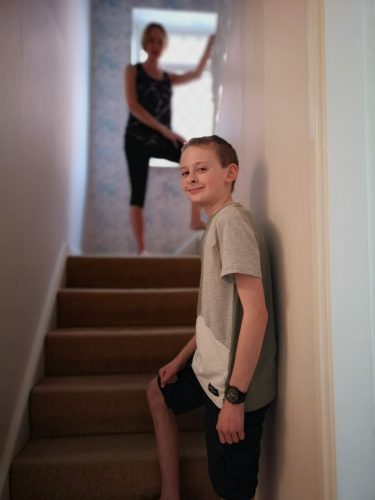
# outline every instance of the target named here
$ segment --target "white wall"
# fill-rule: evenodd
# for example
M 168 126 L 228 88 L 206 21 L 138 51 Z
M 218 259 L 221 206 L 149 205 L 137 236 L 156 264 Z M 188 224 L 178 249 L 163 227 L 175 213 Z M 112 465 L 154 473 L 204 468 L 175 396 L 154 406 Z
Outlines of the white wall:
M 374 104 L 375 100 L 374 79 L 374 55 L 375 51 L 373 30 L 375 23 L 374 2 L 366 0 L 355 2 L 348 0 L 325 0 L 326 28 L 327 149 L 328 153 L 330 264 L 333 344 L 334 350 L 334 392 L 336 423 L 338 498 L 342 500 L 373 500 L 375 496 L 374 466 L 375 462 L 374 339 L 374 317 L 371 318 L 371 299 L 375 301 L 374 282 L 374 199 L 375 193 L 374 166 Z
M 71 144 L 70 153 L 70 171 L 69 232 L 68 239 L 71 250 L 81 252 L 83 245 L 84 222 L 87 216 L 88 182 L 89 121 L 90 112 L 89 108 L 90 70 L 90 0 L 82 0 L 75 2 L 70 0 L 71 18 L 68 25 L 72 35 L 66 41 L 66 49 L 72 59 L 70 73 L 71 97 L 70 108 L 71 112 L 70 123 Z
M 375 250 L 375 164 L 375 69 L 374 0 L 350 0 L 300 1 L 254 0 L 235 3 L 228 61 L 224 68 L 223 110 L 218 130 L 235 144 L 240 154 L 240 176 L 237 191 L 237 198 L 256 213 L 268 237 L 273 258 L 280 347 L 279 352 L 279 397 L 268 423 L 263 454 L 263 480 L 257 497 L 267 500 L 282 499 L 373 500 L 375 496 L 374 464 L 375 460 L 375 310 Z
M 0 252 L 0 294 L 1 298 L 0 335 L 0 492 L 7 473 L 7 468 L 16 444 L 19 424 L 26 406 L 28 393 L 37 364 L 52 307 L 54 288 L 58 283 L 67 247 L 80 249 L 87 166 L 87 132 L 89 45 L 89 1 L 60 0 L 2 0 L 0 4 L 0 65 L 2 69 L 0 83 L 0 139 L 1 143 L 0 200 L 1 239 Z M 27 429 L 23 426 L 23 438 Z
M 233 3 L 231 36 L 229 42 L 228 59 L 223 69 L 223 105 L 218 132 L 232 142 L 239 151 L 240 169 L 236 197 L 254 212 L 268 239 L 272 258 L 279 346 L 279 372 L 278 398 L 270 414 L 265 435 L 261 481 L 257 497 L 264 500 L 331 500 L 335 499 L 333 440 L 330 400 L 330 343 L 327 305 L 326 238 L 324 164 L 319 158 L 322 153 L 322 140 L 320 32 L 321 22 L 318 2 L 295 0 L 245 0 Z

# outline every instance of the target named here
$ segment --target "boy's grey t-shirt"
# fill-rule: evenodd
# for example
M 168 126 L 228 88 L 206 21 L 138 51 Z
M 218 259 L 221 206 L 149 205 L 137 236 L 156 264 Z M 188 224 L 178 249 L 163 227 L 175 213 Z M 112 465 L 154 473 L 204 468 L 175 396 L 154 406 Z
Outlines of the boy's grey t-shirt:
M 243 312 L 235 283 L 235 272 L 262 278 L 268 312 L 268 321 L 262 349 L 255 372 L 250 385 L 245 403 L 245 411 L 251 411 L 266 405 L 274 399 L 276 392 L 276 368 L 275 363 L 276 353 L 272 301 L 271 283 L 267 250 L 262 237 L 257 229 L 252 215 L 238 203 L 233 203 L 220 209 L 210 220 L 202 242 L 202 265 L 196 327 L 197 348 L 193 360 L 192 367 L 202 387 L 210 399 L 220 408 L 223 404 L 224 392 L 231 374 Z

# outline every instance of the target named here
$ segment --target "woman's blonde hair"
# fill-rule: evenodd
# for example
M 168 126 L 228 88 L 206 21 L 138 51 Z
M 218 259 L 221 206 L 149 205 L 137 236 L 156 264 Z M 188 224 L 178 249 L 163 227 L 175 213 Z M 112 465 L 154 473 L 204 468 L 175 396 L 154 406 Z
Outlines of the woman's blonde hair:
M 144 30 L 142 36 L 141 40 L 142 48 L 144 49 L 150 35 L 151 30 L 156 29 L 160 30 L 163 35 L 165 39 L 166 42 L 168 38 L 167 32 L 163 25 L 156 23 L 152 22 L 147 25 Z

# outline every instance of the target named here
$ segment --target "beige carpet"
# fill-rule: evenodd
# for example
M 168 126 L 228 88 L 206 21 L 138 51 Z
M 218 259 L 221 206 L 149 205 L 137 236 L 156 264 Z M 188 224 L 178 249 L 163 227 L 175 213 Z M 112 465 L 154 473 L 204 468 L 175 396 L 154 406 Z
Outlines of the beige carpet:
M 188 340 L 194 331 L 200 263 L 197 257 L 148 258 L 94 257 L 70 257 L 67 262 L 66 288 L 59 291 L 57 298 L 58 327 L 47 334 L 45 347 L 46 375 L 34 388 L 30 396 L 29 412 L 32 438 L 13 463 L 10 472 L 11 500 L 147 500 L 156 499 L 160 489 L 158 465 L 153 432 L 145 394 L 147 383 L 161 365 L 169 360 Z M 179 417 L 181 457 L 181 487 L 183 500 L 216 500 L 208 480 L 201 410 Z

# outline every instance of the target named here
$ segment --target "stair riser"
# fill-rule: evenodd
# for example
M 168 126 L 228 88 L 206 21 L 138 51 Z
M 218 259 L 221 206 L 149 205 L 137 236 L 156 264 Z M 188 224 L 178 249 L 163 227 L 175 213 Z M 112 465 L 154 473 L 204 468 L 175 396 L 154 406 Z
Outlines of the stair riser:
M 137 500 L 156 499 L 160 490 L 159 469 L 157 461 L 144 461 L 120 462 L 114 463 L 110 460 L 102 463 L 87 463 L 83 465 L 79 463 L 74 463 L 74 456 L 71 462 L 62 464 L 52 464 L 46 467 L 36 465 L 32 467 L 24 469 L 17 467 L 12 468 L 10 478 L 11 500 Z M 206 459 L 202 458 L 193 460 L 182 460 L 181 467 L 181 484 L 182 498 L 198 500 L 217 500 L 208 479 Z
M 77 335 L 65 336 L 51 335 L 47 337 L 46 346 L 46 374 L 51 375 L 72 375 L 115 374 L 143 372 L 157 373 L 158 369 L 173 358 L 189 340 L 193 334 L 172 334 L 161 336 L 155 334 L 123 336 L 107 333 L 100 336 L 91 334 L 87 331 L 87 335 Z
M 25 448 L 15 460 L 10 471 L 11 500 L 110 500 L 115 499 L 137 500 L 156 499 L 160 493 L 159 470 L 154 434 L 122 434 L 102 436 L 87 436 L 68 438 L 31 440 Z M 186 499 L 212 500 L 216 498 L 213 494 L 208 479 L 204 433 L 184 432 L 179 435 L 182 498 Z
M 69 392 L 55 391 L 42 391 L 34 390 L 31 396 L 30 405 L 30 412 L 31 430 L 33 438 L 48 437 L 57 437 L 102 434 L 115 434 L 137 432 L 153 432 L 153 426 L 145 394 L 146 390 L 142 391 L 124 389 L 120 390 L 92 391 L 81 391 L 73 390 Z M 204 419 L 202 410 L 200 409 L 178 417 L 178 425 L 180 430 L 202 430 Z
M 198 293 L 195 289 L 191 291 L 157 292 L 153 293 L 109 292 L 63 291 L 59 292 L 57 300 L 58 306 L 58 327 L 97 327 L 146 326 L 188 326 L 195 323 Z
M 70 257 L 67 262 L 66 279 L 67 287 L 74 288 L 167 288 L 198 287 L 200 274 L 200 258 L 158 258 L 136 259 L 132 258 L 74 257 Z

